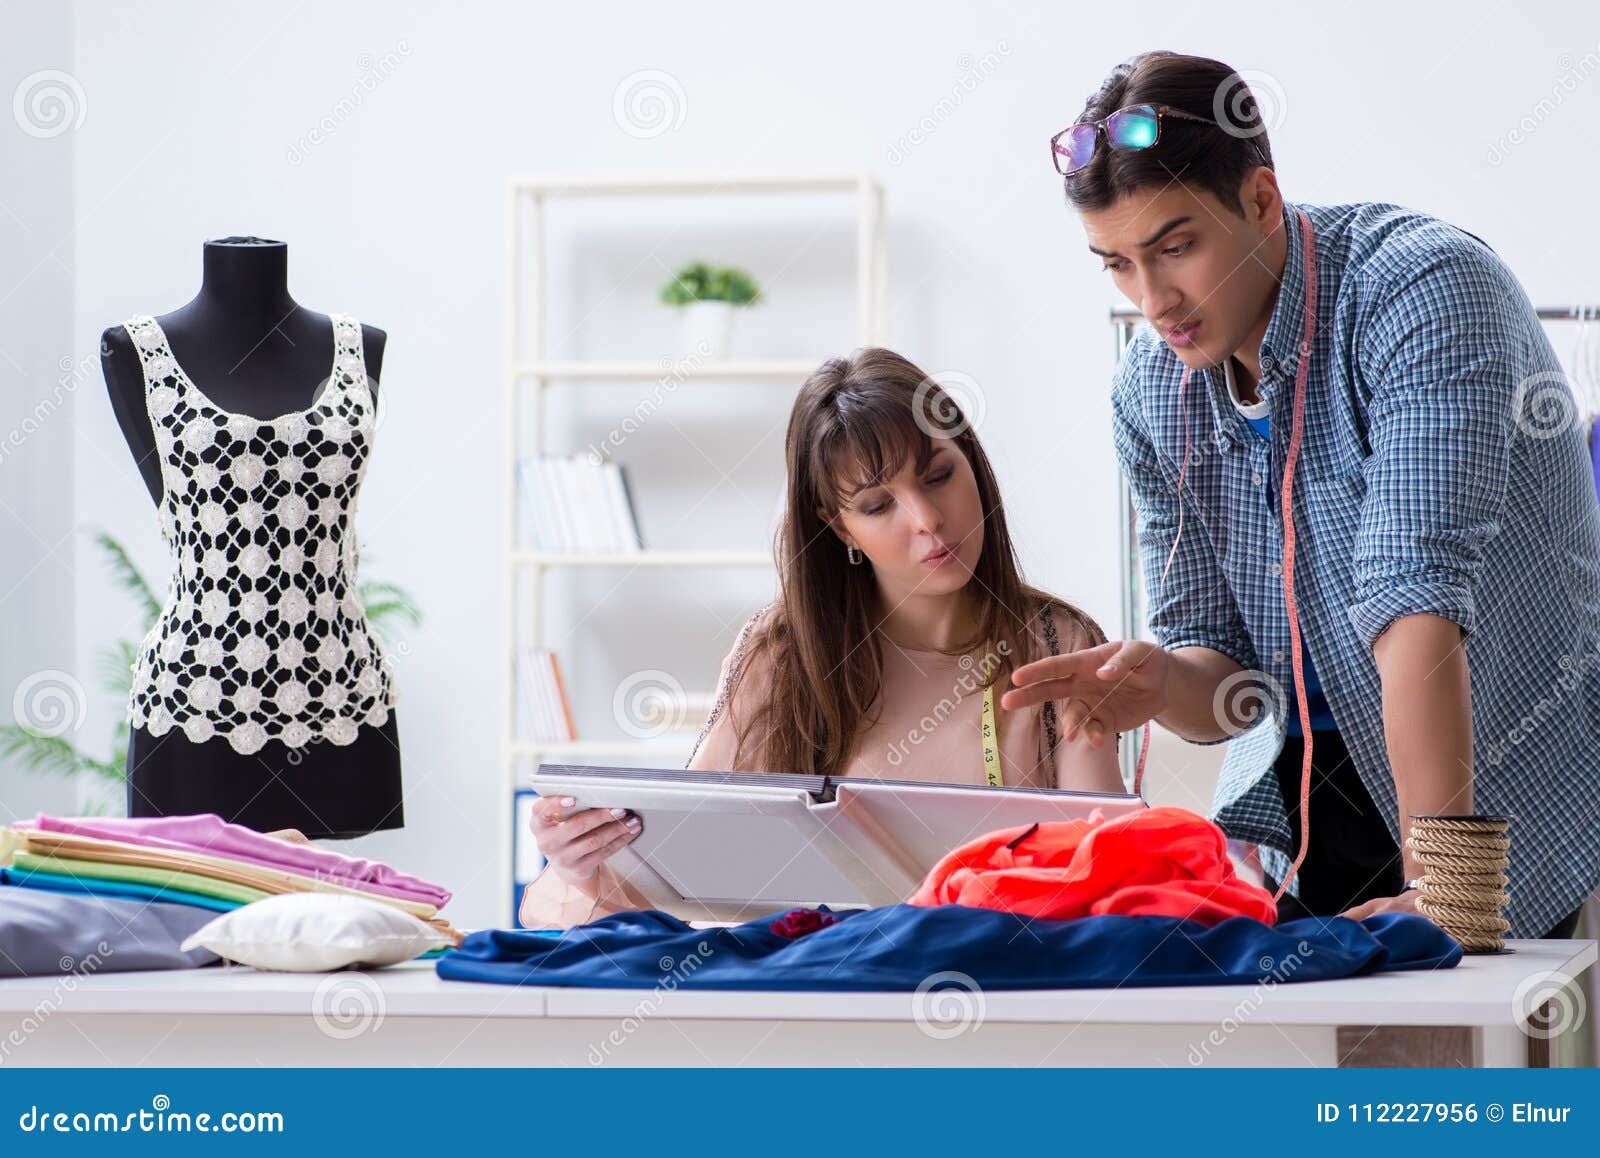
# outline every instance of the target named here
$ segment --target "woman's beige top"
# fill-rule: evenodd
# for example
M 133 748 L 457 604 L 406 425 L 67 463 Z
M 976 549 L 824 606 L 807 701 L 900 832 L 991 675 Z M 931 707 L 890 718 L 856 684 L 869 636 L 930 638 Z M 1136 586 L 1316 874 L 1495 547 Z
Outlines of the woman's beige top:
M 1000 664 L 992 649 L 959 656 L 902 646 L 882 637 L 883 685 L 880 714 L 863 729 L 845 775 L 982 786 L 986 781 L 980 741 L 984 675 Z M 1003 781 L 1009 786 L 1125 791 L 1113 744 L 1096 750 L 1081 736 L 1069 742 L 1059 737 L 1054 703 L 1008 711 L 995 704 Z M 746 654 L 752 633 L 766 613 L 767 608 L 748 621 L 723 664 L 717 698 L 687 766 L 699 770 L 768 771 L 761 752 L 762 690 L 771 684 L 764 671 L 752 667 L 732 698 L 728 690 L 744 666 L 765 662 Z M 525 889 L 520 917 L 529 928 L 570 927 L 622 910 L 651 907 L 605 864 L 584 888 L 570 884 L 548 869 Z M 1048 623 L 1041 614 L 1041 643 L 1051 651 L 1070 651 L 1090 644 L 1064 616 L 1052 609 Z M 735 761 L 736 733 L 753 725 L 744 750 Z

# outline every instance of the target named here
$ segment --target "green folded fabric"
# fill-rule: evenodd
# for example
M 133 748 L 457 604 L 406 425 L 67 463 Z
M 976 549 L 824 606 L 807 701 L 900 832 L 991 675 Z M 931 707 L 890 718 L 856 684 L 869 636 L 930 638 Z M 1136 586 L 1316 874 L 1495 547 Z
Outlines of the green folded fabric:
M 19 870 L 44 872 L 88 880 L 126 881 L 167 889 L 179 890 L 243 904 L 263 899 L 273 894 L 255 888 L 184 871 L 49 856 L 23 851 L 13 853 L 13 866 Z

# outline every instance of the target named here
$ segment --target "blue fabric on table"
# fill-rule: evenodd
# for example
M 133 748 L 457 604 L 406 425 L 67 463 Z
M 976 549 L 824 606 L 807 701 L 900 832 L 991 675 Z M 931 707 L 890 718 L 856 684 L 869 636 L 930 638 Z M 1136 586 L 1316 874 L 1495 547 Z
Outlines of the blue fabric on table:
M 1427 919 L 1413 914 L 1382 914 L 1357 922 L 1343 917 L 1298 919 L 1273 926 L 1239 916 L 1210 927 L 1177 918 L 1110 916 L 1049 920 L 956 905 L 925 907 L 898 905 L 835 913 L 836 923 L 791 941 L 771 930 L 772 916 L 729 927 L 696 929 L 662 911 L 625 911 L 567 931 L 558 938 L 522 929 L 474 931 L 435 964 L 440 978 L 509 984 L 609 988 L 674 988 L 742 990 L 915 990 L 937 972 L 960 972 L 988 990 L 1255 983 L 1324 980 L 1370 973 L 1454 967 L 1462 957 L 1460 945 Z
M 242 906 L 242 902 L 230 901 L 188 891 L 133 882 L 102 879 L 82 879 L 72 876 L 38 870 L 21 870 L 14 868 L 0 868 L 0 884 L 65 893 L 102 897 L 139 899 L 197 907 L 226 913 Z

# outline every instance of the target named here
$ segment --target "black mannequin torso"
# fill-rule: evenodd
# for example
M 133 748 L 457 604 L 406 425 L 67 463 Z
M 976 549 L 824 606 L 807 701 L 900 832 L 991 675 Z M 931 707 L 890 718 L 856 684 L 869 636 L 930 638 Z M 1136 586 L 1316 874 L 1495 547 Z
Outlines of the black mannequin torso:
M 157 319 L 171 341 L 173 356 L 210 400 L 226 410 L 264 419 L 308 406 L 328 377 L 334 349 L 330 318 L 296 305 L 287 289 L 287 245 L 250 237 L 230 237 L 205 243 L 203 259 L 203 282 L 199 294 L 187 304 Z M 140 360 L 126 329 L 116 324 L 102 333 L 102 365 L 114 412 L 152 498 L 159 504 L 162 494 L 161 473 L 145 399 L 145 385 Z M 363 324 L 363 343 L 371 390 L 376 399 L 386 336 L 380 329 Z
M 221 736 L 195 744 L 178 728 L 157 737 L 137 726 L 130 737 L 128 767 L 129 816 L 211 812 L 257 829 L 298 828 L 311 837 L 345 837 L 403 825 L 396 716 L 392 710 L 382 726 L 363 725 L 349 746 L 314 743 L 292 750 L 276 739 L 248 756 L 235 752 Z M 229 237 L 205 243 L 201 292 L 188 304 L 158 318 L 178 364 L 207 399 L 226 411 L 268 420 L 310 406 L 331 375 L 334 352 L 333 320 L 298 306 L 287 291 L 287 245 L 253 237 Z M 114 412 L 149 492 L 159 506 L 163 496 L 161 465 L 146 401 L 146 386 L 140 357 L 125 327 L 117 324 L 102 334 L 102 366 Z M 374 403 L 386 335 L 372 326 L 362 326 L 362 344 Z

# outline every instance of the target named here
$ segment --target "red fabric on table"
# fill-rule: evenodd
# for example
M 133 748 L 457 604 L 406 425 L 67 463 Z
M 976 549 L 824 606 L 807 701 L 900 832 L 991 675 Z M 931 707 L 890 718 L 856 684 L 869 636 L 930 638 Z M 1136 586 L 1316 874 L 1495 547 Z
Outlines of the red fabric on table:
M 937 863 L 907 903 L 927 907 L 944 904 L 1003 910 L 1029 916 L 1059 919 L 1102 915 L 1161 916 L 1193 919 L 1209 926 L 1234 916 L 1248 916 L 1269 925 L 1276 923 L 1276 906 L 1270 893 L 1238 876 L 1227 854 L 1225 834 L 1212 822 L 1184 809 L 1159 806 L 1105 821 L 1097 811 L 1087 820 L 1051 822 L 994 831 L 953 850 Z

